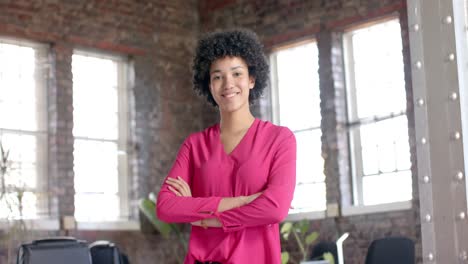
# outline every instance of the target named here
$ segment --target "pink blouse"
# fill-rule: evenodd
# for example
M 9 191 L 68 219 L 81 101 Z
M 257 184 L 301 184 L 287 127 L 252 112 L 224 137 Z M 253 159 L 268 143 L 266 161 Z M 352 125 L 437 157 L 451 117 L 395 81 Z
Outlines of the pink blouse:
M 294 135 L 288 128 L 278 126 L 256 119 L 243 138 L 230 154 L 226 154 L 220 139 L 220 128 L 218 124 L 197 133 L 192 134 L 185 140 L 167 177 L 182 177 L 190 186 L 193 197 L 177 197 L 168 189 L 168 185 L 164 183 L 158 196 L 157 205 L 157 215 L 162 221 L 188 223 L 207 218 L 217 217 L 222 224 L 223 228 L 207 228 L 192 226 L 187 256 L 184 263 L 192 264 L 196 261 L 216 261 L 226 264 L 256 263 L 281 264 L 279 224 L 287 215 L 294 194 L 296 171 L 296 143 Z M 248 205 L 220 213 L 217 210 L 220 200 L 224 197 L 247 196 L 262 191 L 262 195 Z

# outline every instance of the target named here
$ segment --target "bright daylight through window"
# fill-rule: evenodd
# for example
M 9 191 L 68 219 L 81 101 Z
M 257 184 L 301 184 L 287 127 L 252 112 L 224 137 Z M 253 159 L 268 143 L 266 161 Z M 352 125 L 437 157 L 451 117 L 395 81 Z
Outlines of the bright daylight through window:
M 122 219 L 128 214 L 126 185 L 127 173 L 127 158 L 125 149 L 127 122 L 126 97 L 126 63 L 119 58 L 105 57 L 76 51 L 72 58 L 73 86 L 74 149 L 75 197 L 75 218 L 79 221 L 106 221 Z
M 320 95 L 318 69 L 318 51 L 316 42 L 309 42 L 278 50 L 272 55 L 273 79 L 273 107 L 275 123 L 288 127 L 294 132 L 297 142 L 297 173 L 296 188 L 292 204 L 294 208 L 289 213 L 295 213 L 317 211 L 323 211 L 326 207 L 326 193 L 324 169 L 324 163 L 321 153 L 322 149 L 321 140 L 321 128 Z
M 0 219 L 15 219 L 19 218 L 28 219 L 46 216 L 46 206 L 42 207 L 40 201 L 46 201 L 47 197 L 42 186 L 45 182 L 47 155 L 46 147 L 47 141 L 47 130 L 44 75 L 39 60 L 45 57 L 45 50 L 43 46 L 35 44 L 0 38 L 0 141 L 5 152 L 9 152 L 6 172 L 0 183 Z
M 394 19 L 349 32 L 344 35 L 344 42 L 346 66 L 349 133 L 353 175 L 354 195 L 354 205 L 371 205 L 412 200 L 412 182 L 408 133 L 408 126 L 406 112 L 406 99 L 402 47 L 402 40 L 399 21 Z

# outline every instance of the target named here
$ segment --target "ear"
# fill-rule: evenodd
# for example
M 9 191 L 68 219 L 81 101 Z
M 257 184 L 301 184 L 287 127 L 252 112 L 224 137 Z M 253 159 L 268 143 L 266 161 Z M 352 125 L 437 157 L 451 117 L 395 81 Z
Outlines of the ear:
M 253 89 L 255 85 L 255 77 L 251 76 L 249 78 L 249 89 Z

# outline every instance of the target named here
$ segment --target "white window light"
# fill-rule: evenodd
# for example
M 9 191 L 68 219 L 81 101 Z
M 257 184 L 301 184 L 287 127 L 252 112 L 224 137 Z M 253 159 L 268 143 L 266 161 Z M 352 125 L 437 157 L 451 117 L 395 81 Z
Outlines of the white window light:
M 412 180 L 406 109 L 406 99 L 401 34 L 400 25 L 398 19 L 392 19 L 363 28 L 345 33 L 343 38 L 345 55 L 350 151 L 353 179 L 354 206 L 362 206 L 395 203 L 412 200 Z
M 128 218 L 129 211 L 128 206 L 128 163 L 126 146 L 128 131 L 127 76 L 128 65 L 125 59 L 80 51 L 75 51 L 72 60 L 73 84 L 74 151 L 75 197 L 75 218 L 79 221 L 85 222 L 116 221 Z
M 48 214 L 46 182 L 47 168 L 47 118 L 45 72 L 47 49 L 45 45 L 0 37 L 0 140 L 5 151 L 9 151 L 9 168 L 3 180 L 0 184 L 0 188 L 5 189 L 5 194 L 0 201 L 0 219 L 29 219 L 46 218 Z M 22 200 L 22 210 L 20 210 L 19 202 L 20 196 Z
M 274 123 L 290 128 L 295 133 L 297 144 L 297 174 L 296 188 L 290 212 L 290 216 L 298 213 L 317 212 L 323 212 L 326 208 L 326 191 L 323 159 L 321 155 L 322 148 L 321 139 L 321 128 L 320 95 L 318 69 L 318 49 L 315 41 L 308 41 L 277 50 L 271 55 L 272 75 L 272 91 L 273 119 Z

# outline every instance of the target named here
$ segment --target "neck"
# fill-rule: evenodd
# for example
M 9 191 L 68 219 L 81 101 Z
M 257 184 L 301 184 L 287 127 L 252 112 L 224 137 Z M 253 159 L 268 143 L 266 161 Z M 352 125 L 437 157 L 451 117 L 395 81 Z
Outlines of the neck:
M 233 133 L 249 128 L 252 124 L 255 118 L 251 113 L 249 108 L 247 111 L 238 111 L 226 113 L 221 112 L 220 115 L 221 116 L 220 125 L 221 132 Z

